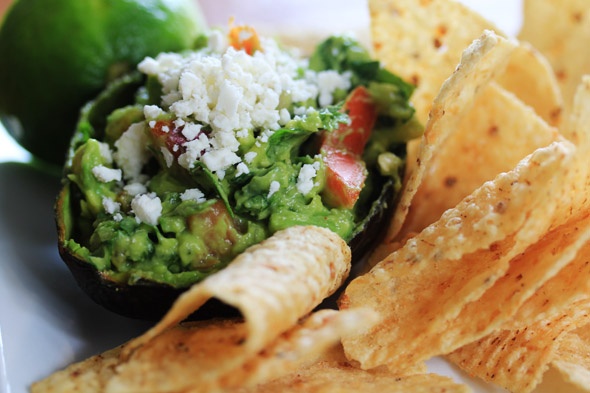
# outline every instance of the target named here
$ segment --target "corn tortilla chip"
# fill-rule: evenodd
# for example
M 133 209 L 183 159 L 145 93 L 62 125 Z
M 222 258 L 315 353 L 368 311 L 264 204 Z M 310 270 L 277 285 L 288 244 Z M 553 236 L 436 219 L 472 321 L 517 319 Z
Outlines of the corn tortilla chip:
M 434 102 L 432 111 L 422 139 L 422 144 L 416 167 L 411 173 L 404 186 L 404 190 L 397 205 L 395 214 L 388 230 L 383 248 L 388 248 L 387 243 L 393 241 L 401 228 L 415 193 L 422 179 L 436 152 L 458 126 L 463 116 L 469 111 L 482 87 L 488 84 L 496 73 L 500 72 L 507 62 L 510 54 L 515 49 L 515 43 L 504 39 L 488 31 L 465 50 L 460 63 L 453 75 L 444 84 Z
M 417 110 L 416 115 L 421 122 L 426 122 L 433 101 L 443 83 L 452 73 L 459 62 L 463 50 L 467 47 L 486 30 L 499 31 L 494 25 L 478 14 L 456 1 L 442 0 L 417 1 L 412 0 L 370 0 L 369 5 L 374 52 L 377 58 L 389 69 L 416 86 L 412 101 Z
M 417 110 L 417 118 L 426 123 L 433 100 L 443 83 L 452 73 L 459 61 L 462 51 L 486 30 L 494 30 L 499 36 L 507 37 L 494 24 L 455 0 L 430 0 L 426 1 L 406 0 L 370 0 L 369 5 L 371 20 L 371 30 L 375 55 L 381 60 L 386 67 L 417 86 L 412 100 Z M 563 104 L 557 81 L 546 58 L 528 45 L 522 45 L 515 52 L 505 72 L 498 75 L 498 79 L 505 88 L 514 93 L 525 103 L 533 107 L 540 116 L 553 126 L 559 124 L 561 109 Z
M 309 226 L 310 227 L 292 227 L 278 232 L 265 241 L 250 248 L 240 255 L 225 269 L 194 286 L 180 297 L 160 322 L 146 333 L 132 341 L 126 348 L 124 356 L 128 356 L 130 352 L 166 329 L 177 324 L 213 297 L 238 309 L 245 319 L 249 334 L 245 345 L 254 352 L 258 351 L 277 335 L 294 325 L 297 320 L 308 313 L 324 299 L 333 293 L 343 282 L 350 270 L 351 253 L 348 246 L 339 236 L 327 229 Z
M 353 393 L 362 392 L 367 393 L 376 392 L 400 393 L 404 392 L 427 393 L 449 393 L 458 392 L 465 393 L 470 391 L 467 386 L 456 383 L 450 378 L 434 374 L 399 375 L 384 368 L 368 371 L 357 368 L 346 359 L 341 346 L 336 346 L 314 363 L 285 376 L 254 387 L 250 389 L 239 389 L 240 393 L 302 392 L 311 393 L 344 393 L 349 392 Z
M 73 364 L 32 385 L 31 390 L 32 393 L 59 393 L 63 392 L 74 393 L 95 393 L 104 392 L 105 386 L 115 373 L 115 369 L 119 363 L 119 358 L 123 345 L 115 348 L 98 355 L 91 357 L 86 360 Z
M 464 343 L 445 341 L 445 329 L 448 323 L 459 314 L 464 305 L 481 297 L 487 288 L 504 275 L 509 266 L 509 261 L 539 239 L 553 223 L 552 213 L 561 202 L 564 174 L 571 163 L 575 150 L 568 141 L 554 143 L 548 147 L 539 149 L 519 163 L 514 170 L 500 175 L 493 181 L 487 182 L 455 207 L 446 211 L 439 220 L 408 241 L 403 247 L 378 264 L 368 273 L 352 281 L 341 298 L 340 305 L 343 309 L 362 306 L 371 307 L 381 314 L 381 321 L 365 335 L 344 337 L 343 344 L 348 356 L 360 362 L 362 368 L 370 368 L 386 364 L 395 369 L 402 369 L 407 364 L 412 364 L 454 349 Z M 547 213 L 542 215 L 532 213 L 541 209 Z
M 215 320 L 186 323 L 167 330 L 134 352 L 130 358 L 125 360 L 119 356 L 123 346 L 71 366 L 35 384 L 32 393 L 84 392 L 88 393 L 99 392 L 204 392 L 225 391 L 237 386 L 246 386 L 276 378 L 301 366 L 313 363 L 326 349 L 336 344 L 342 333 L 365 329 L 376 317 L 368 310 L 357 309 L 344 312 L 325 310 L 314 313 L 277 338 L 261 352 L 248 357 L 241 356 L 246 349 L 241 345 L 247 334 L 247 327 L 240 320 Z M 244 359 L 235 369 L 221 371 L 219 366 L 237 356 Z
M 588 279 L 590 275 L 590 265 L 587 260 L 590 250 L 590 243 L 587 236 L 590 231 L 590 220 L 587 216 L 570 229 L 576 231 L 570 234 L 570 239 L 564 239 L 563 243 L 552 247 L 541 245 L 549 254 L 547 260 L 553 254 L 553 258 L 562 260 L 571 259 L 573 260 L 562 268 L 556 275 L 546 282 L 538 281 L 539 288 L 534 294 L 518 311 L 506 326 L 514 329 L 526 325 L 531 324 L 540 319 L 547 319 L 561 313 L 563 308 L 573 302 L 590 298 L 590 283 Z M 522 271 L 516 278 L 528 276 L 535 271 Z M 576 241 L 570 245 L 571 241 Z
M 538 148 L 546 146 L 560 138 L 557 129 L 550 126 L 531 109 L 496 83 L 492 83 L 483 88 L 473 106 L 465 115 L 451 137 L 439 147 L 425 172 L 400 235 L 402 237 L 409 233 L 416 233 L 437 220 L 444 211 L 455 205 L 486 181 L 490 180 L 500 173 L 511 170 L 518 162 Z
M 585 392 L 590 392 L 590 340 L 586 339 L 576 331 L 565 335 L 560 341 L 551 361 L 551 367 L 558 371 L 562 378 L 568 383 Z
M 526 393 L 531 392 L 540 382 L 551 360 L 561 338 L 568 332 L 586 324 L 590 321 L 590 303 L 586 300 L 582 302 L 571 304 L 559 315 L 516 330 L 503 330 L 463 347 L 447 356 L 451 360 L 471 375 L 476 376 L 486 381 L 495 383 L 511 391 Z
M 564 96 L 566 113 L 569 113 L 574 95 L 583 75 L 590 72 L 590 53 L 587 49 L 587 44 L 590 39 L 590 9 L 586 0 L 524 0 L 523 25 L 519 35 L 520 40 L 529 42 L 547 57 L 553 68 Z
M 581 274 L 587 273 L 576 265 L 575 259 L 584 254 L 590 239 L 590 216 L 587 214 L 581 217 L 576 217 L 565 224 L 546 234 L 536 243 L 510 261 L 510 266 L 506 274 L 484 293 L 482 297 L 466 305 L 457 318 L 451 320 L 445 329 L 444 338 L 455 343 L 473 341 L 473 337 L 481 337 L 491 333 L 500 327 L 515 329 L 558 314 L 574 300 L 579 300 L 580 286 L 572 286 L 572 280 L 563 281 L 563 270 Z M 561 299 L 553 302 L 539 295 L 546 286 L 548 293 Z M 556 290 L 549 284 L 553 282 L 564 283 Z M 519 316 L 513 318 L 515 325 L 507 323 L 518 310 Z M 573 296 L 559 296 L 569 289 Z M 527 317 L 522 316 L 522 309 L 526 309 L 528 313 Z M 522 306 L 534 302 L 534 306 Z M 552 314 L 548 309 L 556 309 Z M 531 302 L 531 299 L 538 299 L 537 301 Z M 578 294 L 578 299 L 572 294 Z
M 513 53 L 509 63 L 505 70 L 497 79 L 498 83 L 503 87 L 513 93 L 524 103 L 534 109 L 537 114 L 551 126 L 561 126 L 564 103 L 562 94 L 550 63 L 542 54 L 527 42 L 520 42 L 517 49 Z
M 225 321 L 211 324 L 182 327 L 166 331 L 136 351 L 128 361 L 118 367 L 116 375 L 108 382 L 106 393 L 124 393 L 154 391 L 213 392 L 252 385 L 270 380 L 296 369 L 301 365 L 311 363 L 325 350 L 339 341 L 340 335 L 344 332 L 362 331 L 376 316 L 368 310 L 353 310 L 344 313 L 333 310 L 322 310 L 312 315 L 274 340 L 258 353 L 248 356 L 248 350 L 242 343 L 247 337 L 247 326 L 243 323 L 232 323 Z M 232 363 L 235 358 L 243 359 L 241 363 L 232 369 L 227 369 L 222 365 Z

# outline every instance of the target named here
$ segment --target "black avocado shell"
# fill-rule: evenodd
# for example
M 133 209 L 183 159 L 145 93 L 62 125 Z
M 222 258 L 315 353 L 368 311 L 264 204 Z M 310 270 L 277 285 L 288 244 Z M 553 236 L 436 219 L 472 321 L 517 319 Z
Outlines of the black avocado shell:
M 72 201 L 77 191 L 75 185 L 64 176 L 63 185 L 55 204 L 55 213 L 58 237 L 58 249 L 61 257 L 68 267 L 80 288 L 96 303 L 115 313 L 131 318 L 155 321 L 160 319 L 168 310 L 177 297 L 187 289 L 149 281 L 140 281 L 132 285 L 118 283 L 86 261 L 70 249 L 67 244 L 74 230 L 74 217 L 77 213 L 73 209 Z M 114 83 L 94 101 L 83 108 L 77 130 L 72 139 L 66 170 L 76 148 L 94 134 L 95 130 L 104 128 L 103 119 L 113 110 L 130 102 L 142 81 L 138 74 L 131 74 Z M 374 200 L 361 227 L 350 242 L 354 264 L 358 268 L 359 264 L 366 262 L 368 254 L 383 238 L 396 203 L 394 181 L 387 181 L 382 185 L 378 198 Z M 236 309 L 213 298 L 188 319 L 204 319 L 239 315 Z M 322 303 L 321 308 L 335 308 L 337 293 Z

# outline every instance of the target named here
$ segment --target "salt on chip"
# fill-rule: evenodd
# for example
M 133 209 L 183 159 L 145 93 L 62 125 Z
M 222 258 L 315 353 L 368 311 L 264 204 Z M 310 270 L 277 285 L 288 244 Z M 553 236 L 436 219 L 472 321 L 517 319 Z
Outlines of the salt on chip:
M 435 152 L 435 158 L 430 160 L 414 199 L 400 236 L 421 230 L 438 219 L 443 212 L 455 205 L 486 181 L 493 179 L 497 174 L 510 170 L 522 159 L 538 148 L 546 146 L 560 138 L 557 129 L 550 126 L 529 107 L 496 83 L 481 87 L 481 93 L 475 99 L 473 107 L 469 109 L 449 138 Z
M 454 382 L 451 378 L 434 374 L 428 374 L 424 373 L 408 375 L 400 375 L 384 368 L 373 370 L 362 370 L 346 359 L 341 346 L 336 346 L 315 362 L 283 377 L 261 384 L 249 389 L 240 389 L 239 393 L 270 393 L 279 392 L 288 393 L 293 392 L 320 393 L 355 393 L 360 392 L 369 393 L 374 392 L 403 393 L 407 392 L 424 393 L 466 393 L 471 391 L 467 386 Z
M 457 317 L 465 305 L 476 300 L 504 274 L 509 266 L 509 261 L 539 239 L 553 223 L 553 212 L 561 202 L 563 182 L 575 150 L 569 142 L 563 141 L 538 150 L 523 160 L 511 171 L 500 175 L 493 181 L 484 184 L 455 207 L 446 211 L 439 220 L 408 241 L 404 246 L 379 263 L 368 273 L 352 281 L 341 298 L 340 305 L 343 309 L 362 306 L 371 307 L 380 313 L 381 321 L 364 335 L 344 337 L 343 342 L 347 355 L 359 362 L 364 369 L 386 364 L 392 368 L 398 369 L 454 349 L 463 344 L 462 339 L 446 341 L 445 330 L 450 321 Z M 542 210 L 547 214 L 534 214 Z
M 585 300 L 570 305 L 559 315 L 516 330 L 502 330 L 461 348 L 449 355 L 449 359 L 462 368 L 471 375 L 476 376 L 486 381 L 495 383 L 510 391 L 526 393 L 531 392 L 540 382 L 556 350 L 560 339 L 567 333 L 590 322 L 590 302 Z
M 590 53 L 587 49 L 587 44 L 590 40 L 590 10 L 587 0 L 524 0 L 523 25 L 519 35 L 520 40 L 529 42 L 547 57 L 556 75 L 565 100 L 566 114 L 570 109 L 574 95 L 583 75 L 590 72 Z
M 551 367 L 558 371 L 559 375 L 568 383 L 576 387 L 582 391 L 590 392 L 590 340 L 577 332 L 576 330 L 565 335 L 560 341 L 551 361 Z

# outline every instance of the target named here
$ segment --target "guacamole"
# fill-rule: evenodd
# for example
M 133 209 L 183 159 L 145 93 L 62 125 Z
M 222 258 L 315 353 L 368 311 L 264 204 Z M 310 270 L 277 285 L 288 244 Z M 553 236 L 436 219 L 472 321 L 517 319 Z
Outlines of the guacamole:
M 252 29 L 234 30 L 227 36 L 216 30 L 198 40 L 200 46 L 189 52 L 165 53 L 142 60 L 136 74 L 126 76 L 84 109 L 63 178 L 69 191 L 65 250 L 88 263 L 115 282 L 131 285 L 146 280 L 184 289 L 226 266 L 235 256 L 279 230 L 296 225 L 315 225 L 329 228 L 348 242 L 361 231 L 385 183 L 400 191 L 407 141 L 420 135 L 422 128 L 413 118 L 414 110 L 408 101 L 414 88 L 383 68 L 351 37 L 332 37 L 321 43 L 310 58 L 301 58 L 271 40 L 258 37 Z M 102 102 L 126 89 L 125 99 L 118 99 L 115 110 L 105 110 Z

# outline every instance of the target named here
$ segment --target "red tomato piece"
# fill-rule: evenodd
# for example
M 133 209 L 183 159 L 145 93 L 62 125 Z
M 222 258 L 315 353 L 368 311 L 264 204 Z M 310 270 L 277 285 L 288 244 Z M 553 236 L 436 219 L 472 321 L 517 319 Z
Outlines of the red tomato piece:
M 377 109 L 368 90 L 363 86 L 359 86 L 350 93 L 342 109 L 347 112 L 350 118 L 350 124 L 341 124 L 338 129 L 331 132 L 326 132 L 324 137 L 323 146 L 327 146 L 344 150 L 361 157 L 377 118 Z
M 367 171 L 364 162 L 353 155 L 349 153 L 338 150 L 328 150 L 324 152 L 324 161 L 326 165 L 326 186 L 323 192 L 323 196 L 326 203 L 330 206 L 334 207 L 351 209 L 355 204 L 358 199 L 367 176 Z
M 377 118 L 377 110 L 367 89 L 363 86 L 359 86 L 350 93 L 343 107 L 350 117 L 350 124 L 341 124 L 339 128 L 331 132 L 325 132 L 321 145 L 321 150 L 326 167 L 326 186 L 322 194 L 326 203 L 330 206 L 349 209 L 353 207 L 358 199 L 367 177 L 367 172 L 365 164 L 361 157 Z

